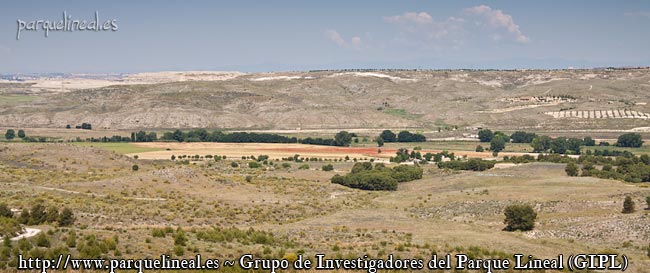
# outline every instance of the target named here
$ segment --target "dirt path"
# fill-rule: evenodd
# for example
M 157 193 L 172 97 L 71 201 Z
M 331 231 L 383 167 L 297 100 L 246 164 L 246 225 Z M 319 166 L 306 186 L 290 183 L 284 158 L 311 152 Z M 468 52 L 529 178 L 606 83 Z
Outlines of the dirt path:
M 16 241 L 25 238 L 29 238 L 35 236 L 41 232 L 41 230 L 34 228 L 25 228 L 25 232 L 17 236 L 10 239 L 12 241 Z

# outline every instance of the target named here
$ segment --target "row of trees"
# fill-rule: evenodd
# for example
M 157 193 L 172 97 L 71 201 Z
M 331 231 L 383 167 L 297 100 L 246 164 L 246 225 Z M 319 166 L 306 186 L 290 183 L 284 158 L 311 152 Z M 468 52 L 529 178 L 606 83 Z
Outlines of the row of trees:
M 377 137 L 377 141 L 380 147 L 387 142 L 425 142 L 427 138 L 423 135 L 418 133 L 412 133 L 408 131 L 400 131 L 397 135 L 390 130 L 385 130 Z
M 180 130 L 176 130 L 172 132 L 166 132 L 158 139 L 155 132 L 150 132 L 140 131 L 136 133 L 132 133 L 131 140 L 138 142 L 149 142 L 159 140 L 166 141 L 189 142 L 218 142 L 241 143 L 298 143 L 319 145 L 340 146 L 349 146 L 356 134 L 345 131 L 338 132 L 333 139 L 311 138 L 299 139 L 295 137 L 289 137 L 276 134 L 262 133 L 254 133 L 242 132 L 226 133 L 219 131 L 208 132 L 206 129 L 198 129 L 184 132 Z
M 401 165 L 391 168 L 385 167 L 385 165 L 380 163 L 377 164 L 373 167 L 372 163 L 367 162 L 355 163 L 350 173 L 342 176 L 338 174 L 331 178 L 331 182 L 353 188 L 356 188 L 366 190 L 397 190 L 398 183 L 410 181 L 422 178 L 423 171 L 419 166 L 415 165 L 411 166 Z
M 580 146 L 596 146 L 595 140 L 589 136 L 582 139 L 558 137 L 559 138 L 552 138 L 548 136 L 541 136 L 523 131 L 517 131 L 510 135 L 504 133 L 499 131 L 493 132 L 488 129 L 483 129 L 478 132 L 479 141 L 484 142 L 491 142 L 491 150 L 496 151 L 504 144 L 509 142 L 516 143 L 530 143 L 535 152 L 549 152 L 563 154 L 567 153 L 580 154 Z M 640 134 L 636 133 L 626 133 L 618 137 L 616 146 L 623 147 L 640 147 L 643 142 Z M 609 143 L 601 143 L 601 145 L 609 146 Z M 497 149 L 492 149 L 492 146 L 496 146 Z M 501 139 L 496 142 L 495 139 Z
M 89 123 L 82 123 L 81 125 L 77 125 L 76 124 L 75 129 L 81 129 L 90 130 L 92 129 L 92 125 Z M 70 124 L 66 125 L 66 129 L 71 129 L 72 127 L 73 126 L 69 125 Z
M 8 129 L 5 134 L 5 138 L 8 140 L 12 140 L 13 139 L 17 136 L 22 139 L 23 139 L 27 136 L 26 135 L 23 129 L 18 130 L 17 135 L 16 132 L 14 129 Z

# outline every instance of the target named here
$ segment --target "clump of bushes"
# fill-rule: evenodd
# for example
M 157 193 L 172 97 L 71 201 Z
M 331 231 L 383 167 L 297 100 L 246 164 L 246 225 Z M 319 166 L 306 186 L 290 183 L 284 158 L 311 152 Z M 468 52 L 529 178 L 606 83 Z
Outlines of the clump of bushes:
M 367 162 L 355 163 L 350 173 L 342 176 L 338 174 L 331 178 L 331 182 L 353 188 L 368 190 L 396 190 L 399 182 L 405 182 L 423 178 L 422 177 L 423 171 L 419 166 L 415 165 L 411 166 L 403 165 L 397 166 L 393 168 L 388 168 L 381 164 L 377 164 L 373 167 L 371 163 Z
M 537 214 L 534 210 L 531 205 L 515 204 L 506 207 L 504 212 L 505 216 L 504 222 L 507 226 L 503 230 L 509 231 L 513 231 L 518 230 L 525 231 L 532 230 L 534 227 Z
M 444 162 L 438 162 L 437 165 L 440 168 L 458 170 L 484 171 L 493 168 L 496 162 L 494 161 L 490 161 L 474 158 L 464 161 L 455 160 Z

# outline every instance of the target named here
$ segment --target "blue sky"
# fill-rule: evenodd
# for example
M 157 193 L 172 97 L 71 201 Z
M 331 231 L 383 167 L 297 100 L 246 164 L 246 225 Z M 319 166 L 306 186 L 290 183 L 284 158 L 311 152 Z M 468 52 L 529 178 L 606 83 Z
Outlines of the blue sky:
M 650 1 L 319 1 L 246 1 L 14 1 L 3 3 L 0 13 L 0 73 L 85 72 L 89 73 L 132 72 L 177 70 L 215 70 L 274 71 L 343 68 L 549 68 L 650 65 Z M 28 21 L 39 20 L 60 21 L 64 11 L 75 20 L 93 20 L 97 10 L 101 22 L 115 19 L 118 26 L 118 31 L 84 32 L 51 31 L 46 38 L 43 31 L 22 31 L 20 40 L 16 39 L 18 20 Z

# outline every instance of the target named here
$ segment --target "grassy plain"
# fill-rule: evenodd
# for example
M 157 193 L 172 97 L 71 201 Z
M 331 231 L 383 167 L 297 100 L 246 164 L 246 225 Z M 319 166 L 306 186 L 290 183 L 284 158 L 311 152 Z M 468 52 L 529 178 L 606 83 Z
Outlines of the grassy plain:
M 137 160 L 121 153 L 132 151 L 133 147 L 94 145 L 1 143 L 0 149 L 0 201 L 15 209 L 27 208 L 36 202 L 49 206 L 72 207 L 78 219 L 73 227 L 79 238 L 92 234 L 102 238 L 120 238 L 116 248 L 123 255 L 130 257 L 158 256 L 162 253 L 187 257 L 200 253 L 209 256 L 235 258 L 243 253 L 280 258 L 287 253 L 303 253 L 308 256 L 324 253 L 332 257 L 354 257 L 367 254 L 373 257 L 385 257 L 391 253 L 403 258 L 416 257 L 428 258 L 433 253 L 472 253 L 479 257 L 507 257 L 513 253 L 523 252 L 538 257 L 553 257 L 560 253 L 616 253 L 629 255 L 631 265 L 627 272 L 643 272 L 650 264 L 646 254 L 650 231 L 647 220 L 650 215 L 643 209 L 645 196 L 650 195 L 650 190 L 645 183 L 633 184 L 587 177 L 567 177 L 562 164 L 536 163 L 497 168 L 483 172 L 443 171 L 432 165 L 424 165 L 424 179 L 403 183 L 394 192 L 370 192 L 343 187 L 329 182 L 333 174 L 349 172 L 354 162 L 290 162 L 288 167 L 281 166 L 281 160 L 258 168 L 248 168 L 248 161 L 233 156 L 224 161 L 201 160 L 183 164 L 169 160 L 147 160 L 144 154 L 161 152 L 180 152 L 179 147 L 169 146 L 173 151 L 142 152 Z M 532 232 L 503 232 L 503 207 L 514 203 L 530 203 L 538 213 L 537 225 Z M 173 236 L 153 237 L 154 228 L 183 228 L 188 239 L 182 254 L 175 254 Z M 624 196 L 632 196 L 637 204 L 637 212 L 630 214 L 620 214 Z M 68 230 L 45 226 L 51 230 L 52 245 L 65 243 Z M 233 234 L 230 240 L 207 240 L 202 234 L 215 228 L 222 230 L 217 234 Z M 249 238 L 245 230 L 268 231 L 270 237 Z M 263 145 L 255 148 L 254 155 L 269 154 L 273 151 Z M 322 164 L 334 164 L 334 172 L 321 171 Z M 152 144 L 135 148 L 161 149 Z M 139 170 L 132 171 L 133 164 L 139 165 Z M 243 150 L 253 146 L 238 146 Z M 106 255 L 116 255 L 111 249 Z M 307 163 L 308 169 L 298 168 Z

